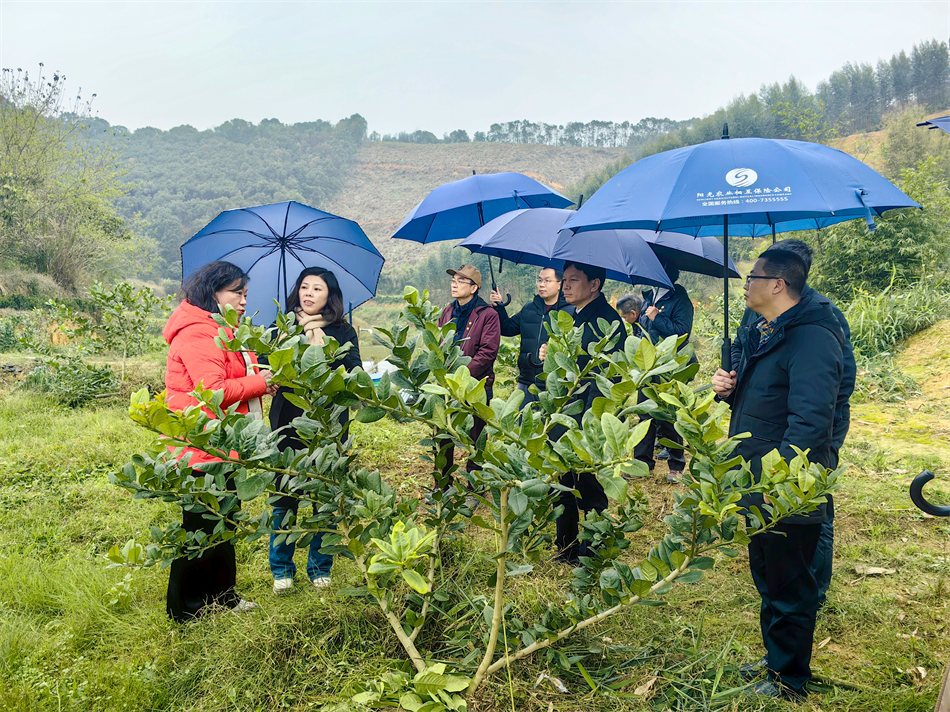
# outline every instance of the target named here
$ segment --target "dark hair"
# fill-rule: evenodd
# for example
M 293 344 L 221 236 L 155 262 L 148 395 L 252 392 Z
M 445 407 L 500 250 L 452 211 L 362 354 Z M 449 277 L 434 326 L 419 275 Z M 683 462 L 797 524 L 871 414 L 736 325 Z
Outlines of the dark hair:
M 805 265 L 805 279 L 807 280 L 812 263 L 812 259 L 813 253 L 811 247 L 803 241 L 796 239 L 785 239 L 774 244 L 767 249 L 766 252 L 778 250 L 786 250 L 792 252 L 800 257 L 803 261 Z
M 588 281 L 592 281 L 596 279 L 600 280 L 598 291 L 603 291 L 606 278 L 606 268 L 593 266 L 582 263 L 570 261 L 566 261 L 564 265 L 565 272 L 569 267 L 573 267 L 584 274 Z
M 563 281 L 563 271 L 555 268 L 549 267 L 544 267 L 540 269 L 543 273 L 546 269 L 551 269 L 554 271 L 556 280 L 559 281 Z
M 291 292 L 286 297 L 286 312 L 293 312 L 300 308 L 299 293 L 302 283 L 307 276 L 318 276 L 326 283 L 328 290 L 327 302 L 322 311 L 322 316 L 331 324 L 343 322 L 345 313 L 342 292 L 337 279 L 331 271 L 321 267 L 310 267 L 301 271 Z
M 224 261 L 215 261 L 201 267 L 186 278 L 178 294 L 180 300 L 187 301 L 192 305 L 212 313 L 219 312 L 218 305 L 214 294 L 239 281 L 237 289 L 242 289 L 247 285 L 248 276 L 242 269 L 231 263 Z
M 806 263 L 797 253 L 790 250 L 767 250 L 758 257 L 765 261 L 764 270 L 770 277 L 783 279 L 790 295 L 795 298 L 799 297 L 805 285 L 806 279 Z
M 620 314 L 624 314 L 633 311 L 638 313 L 642 312 L 643 300 L 641 296 L 634 293 L 630 293 L 622 296 L 617 302 L 617 310 Z

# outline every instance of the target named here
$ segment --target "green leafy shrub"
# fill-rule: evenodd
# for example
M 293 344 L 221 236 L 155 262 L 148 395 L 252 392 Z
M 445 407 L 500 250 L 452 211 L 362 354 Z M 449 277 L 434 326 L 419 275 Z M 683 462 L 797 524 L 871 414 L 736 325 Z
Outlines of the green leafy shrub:
M 117 392 L 119 384 L 111 367 L 88 364 L 78 357 L 73 356 L 60 359 L 49 359 L 44 361 L 25 378 L 20 388 L 45 395 L 61 405 L 73 408 L 83 406 L 98 397 Z
M 23 346 L 20 340 L 19 333 L 23 320 L 20 315 L 13 315 L 5 317 L 0 317 L 0 352 L 9 352 L 22 350 Z
M 931 326 L 939 320 L 950 317 L 950 285 L 942 279 L 937 280 L 930 278 L 903 290 L 895 290 L 891 284 L 878 294 L 872 294 L 863 290 L 855 290 L 853 301 L 842 310 L 851 328 L 851 340 L 855 350 L 867 357 L 893 352 L 900 343 L 909 337 Z

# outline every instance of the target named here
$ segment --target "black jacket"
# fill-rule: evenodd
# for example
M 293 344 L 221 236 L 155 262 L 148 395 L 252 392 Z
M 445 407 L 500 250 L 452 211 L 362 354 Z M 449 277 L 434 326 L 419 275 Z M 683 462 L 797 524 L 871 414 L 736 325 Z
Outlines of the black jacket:
M 331 364 L 334 369 L 342 365 L 348 372 L 361 365 L 361 359 L 357 333 L 351 325 L 344 322 L 339 322 L 323 328 L 324 333 L 338 342 L 341 346 L 345 343 L 351 343 L 351 347 L 345 355 Z M 287 393 L 293 393 L 293 389 L 280 387 L 271 404 L 269 419 L 272 431 L 290 425 L 294 419 L 303 414 L 303 410 L 291 403 L 285 397 Z M 292 427 L 287 427 L 280 435 L 279 448 L 293 447 L 298 449 L 303 447 Z M 282 497 L 275 506 L 286 508 L 295 506 L 297 499 L 289 497 Z M 340 419 L 341 424 L 346 425 L 349 419 L 349 411 L 344 411 Z
M 532 301 L 524 305 L 518 314 L 510 318 L 503 306 L 495 307 L 500 319 L 502 336 L 521 336 L 518 364 L 519 372 L 518 382 L 527 385 L 536 384 L 543 389 L 543 381 L 538 378 L 542 373 L 543 365 L 538 356 L 539 347 L 548 341 L 548 334 L 544 326 L 549 320 L 550 311 L 565 311 L 573 315 L 575 311 L 561 295 L 553 308 L 549 311 L 542 298 L 536 294 Z
M 841 311 L 829 298 L 806 285 L 802 294 L 803 298 L 812 295 L 821 303 L 827 303 L 831 308 L 844 335 L 844 342 L 842 346 L 843 366 L 843 374 L 839 389 L 834 419 L 832 445 L 836 453 L 841 449 L 850 427 L 850 398 L 853 394 L 856 382 L 856 363 L 850 337 L 850 328 L 846 318 Z M 752 309 L 746 308 L 739 328 L 750 326 L 760 318 Z M 738 363 L 741 356 L 740 345 L 737 340 L 733 345 L 733 364 Z
M 627 335 L 624 322 L 618 313 L 607 301 L 603 294 L 599 294 L 597 298 L 588 304 L 579 312 L 575 312 L 574 319 L 575 327 L 584 325 L 584 329 L 582 342 L 585 352 L 594 341 L 599 341 L 604 335 L 597 326 L 598 319 L 604 319 L 609 322 L 615 322 L 620 325 L 616 331 L 620 337 L 615 347 L 609 351 L 612 352 L 623 349 Z M 585 394 L 585 411 L 590 408 L 594 399 L 602 395 L 598 389 L 595 381 L 591 378 L 590 385 Z M 590 356 L 585 353 L 578 358 L 578 368 L 583 369 L 590 362 Z
M 646 309 L 653 304 L 654 290 L 648 290 L 643 293 L 644 302 L 639 324 L 649 335 L 654 344 L 672 335 L 680 336 L 686 334 L 687 340 L 683 343 L 688 343 L 693 326 L 694 308 L 684 287 L 679 284 L 674 284 L 674 289 L 668 291 L 659 301 L 656 305 L 660 312 L 652 321 L 645 316 Z
M 802 296 L 800 303 L 777 318 L 775 332 L 766 345 L 759 349 L 759 331 L 753 326 L 741 327 L 738 332 L 739 360 L 734 366 L 737 373 L 737 385 L 729 398 L 732 408 L 730 435 L 748 432 L 753 436 L 741 441 L 735 453 L 749 461 L 756 476 L 761 474 L 761 457 L 776 448 L 789 462 L 796 454 L 791 445 L 810 450 L 809 459 L 829 467 L 837 466 L 837 457 L 833 445 L 833 430 L 838 392 L 842 380 L 844 335 L 829 304 L 812 291 Z M 831 510 L 831 497 L 816 512 L 787 519 L 788 524 L 813 524 L 825 521 Z M 761 506 L 762 498 L 757 495 L 743 503 Z

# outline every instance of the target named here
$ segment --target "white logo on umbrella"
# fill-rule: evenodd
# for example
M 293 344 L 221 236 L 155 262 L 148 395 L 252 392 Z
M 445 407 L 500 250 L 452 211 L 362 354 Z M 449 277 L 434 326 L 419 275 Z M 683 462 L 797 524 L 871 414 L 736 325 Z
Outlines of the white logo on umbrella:
M 756 182 L 758 176 L 754 170 L 747 168 L 738 168 L 730 171 L 726 174 L 726 181 L 731 185 L 735 187 L 746 187 L 751 185 Z

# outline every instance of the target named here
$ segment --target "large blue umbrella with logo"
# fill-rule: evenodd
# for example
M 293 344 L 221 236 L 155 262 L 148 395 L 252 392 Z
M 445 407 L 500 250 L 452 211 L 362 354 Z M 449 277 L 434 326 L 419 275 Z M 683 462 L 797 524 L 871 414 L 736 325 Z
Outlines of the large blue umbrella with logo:
M 222 212 L 181 247 L 183 280 L 198 268 L 215 260 L 228 261 L 243 269 L 251 280 L 246 311 L 263 324 L 274 322 L 278 309 L 274 299 L 283 307 L 287 295 L 303 268 L 322 267 L 332 272 L 340 284 L 345 308 L 350 311 L 374 296 L 384 259 L 356 222 L 292 201 Z
M 726 314 L 722 356 L 724 370 L 731 369 L 731 350 L 728 329 L 728 297 L 727 260 L 729 235 L 756 236 L 795 230 L 818 229 L 848 220 L 864 218 L 874 230 L 874 217 L 894 208 L 921 207 L 866 164 L 840 151 L 818 144 L 785 140 L 747 138 L 715 141 L 661 153 L 636 162 L 613 177 L 570 217 L 564 227 L 578 233 L 609 228 L 680 232 L 695 236 L 722 235 L 724 252 L 723 269 Z

